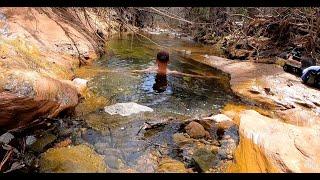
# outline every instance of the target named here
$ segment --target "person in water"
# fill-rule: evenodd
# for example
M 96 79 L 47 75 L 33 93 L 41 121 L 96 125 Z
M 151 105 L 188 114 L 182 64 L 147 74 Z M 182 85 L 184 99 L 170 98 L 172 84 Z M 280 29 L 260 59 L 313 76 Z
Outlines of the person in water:
M 157 92 L 162 92 L 166 91 L 167 85 L 167 74 L 173 74 L 185 76 L 203 78 L 212 78 L 212 76 L 204 76 L 192 74 L 189 74 L 176 71 L 171 71 L 173 70 L 168 69 L 169 57 L 169 53 L 165 51 L 161 51 L 157 53 L 156 64 L 156 66 L 153 66 L 149 68 L 142 70 L 135 70 L 132 72 L 153 72 L 157 73 L 156 76 L 155 80 L 155 84 L 153 85 L 153 89 Z
M 167 85 L 167 77 L 166 75 L 168 70 L 167 66 L 169 61 L 169 54 L 166 52 L 162 51 L 158 53 L 157 56 L 156 62 L 158 66 L 157 70 L 157 74 L 155 78 L 155 85 L 154 83 L 153 88 L 156 92 L 160 93 L 166 91 Z
M 156 66 L 153 66 L 143 70 L 134 70 L 131 72 L 154 72 L 158 74 L 166 75 L 169 74 L 173 74 L 185 76 L 203 78 L 218 78 L 215 76 L 205 76 L 193 74 L 189 74 L 176 71 L 171 71 L 173 70 L 168 69 L 169 57 L 169 53 L 165 51 L 161 51 L 157 53 L 156 64 Z

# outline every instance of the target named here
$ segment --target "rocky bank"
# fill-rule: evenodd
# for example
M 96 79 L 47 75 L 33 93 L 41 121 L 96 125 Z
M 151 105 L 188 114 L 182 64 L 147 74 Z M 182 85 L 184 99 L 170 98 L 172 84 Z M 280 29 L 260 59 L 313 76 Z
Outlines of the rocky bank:
M 99 56 L 99 49 L 103 48 L 102 41 L 97 41 L 98 38 L 96 32 L 98 31 L 105 35 L 113 33 L 117 23 L 107 21 L 91 9 L 71 8 L 67 9 L 61 8 L 0 8 L 0 109 L 0 127 L 7 129 L 22 127 L 41 117 L 46 118 L 53 118 L 63 111 L 72 109 L 78 104 L 79 98 L 79 89 L 78 84 L 71 81 L 74 77 L 74 70 L 78 68 L 80 63 L 89 64 L 91 61 Z M 106 37 L 100 37 L 101 40 Z
M 249 107 L 226 106 L 223 112 L 231 118 L 239 125 L 240 141 L 236 151 L 234 163 L 229 167 L 228 171 L 233 172 L 319 172 L 320 168 L 320 157 L 318 153 L 320 146 L 318 141 L 319 135 L 319 124 L 320 120 L 319 111 L 319 103 L 320 95 L 319 90 L 311 88 L 301 83 L 300 78 L 284 72 L 281 66 L 274 64 L 266 64 L 243 61 L 230 60 L 214 56 L 209 56 L 205 58 L 194 58 L 197 60 L 229 74 L 231 88 L 237 95 L 254 103 L 261 108 L 256 111 Z

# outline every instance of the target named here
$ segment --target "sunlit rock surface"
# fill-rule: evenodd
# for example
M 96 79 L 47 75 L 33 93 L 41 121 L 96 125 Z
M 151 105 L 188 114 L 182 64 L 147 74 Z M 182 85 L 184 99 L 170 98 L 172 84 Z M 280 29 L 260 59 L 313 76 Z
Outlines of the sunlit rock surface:
M 259 105 L 262 109 L 258 108 L 242 107 L 235 105 L 228 105 L 224 108 L 223 113 L 234 120 L 234 122 L 239 125 L 240 141 L 235 154 L 235 166 L 229 169 L 230 172 L 319 172 L 319 168 L 320 159 L 316 152 L 320 151 L 320 145 L 318 141 L 319 135 L 319 103 L 320 95 L 319 90 L 305 86 L 298 77 L 284 72 L 280 66 L 273 64 L 266 64 L 244 61 L 230 60 L 214 56 L 209 56 L 204 58 L 194 58 L 196 60 L 221 70 L 229 75 L 231 88 L 236 94 Z M 255 109 L 255 111 L 245 109 Z
M 74 78 L 74 70 L 79 67 L 79 56 L 85 57 L 88 64 L 98 56 L 95 51 L 94 41 L 86 36 L 83 29 L 79 29 L 79 25 L 84 18 L 83 16 L 75 17 L 81 22 L 69 21 L 62 21 L 59 15 L 60 10 L 53 8 L 8 8 L 4 7 L 0 9 L 0 52 L 1 56 L 0 65 L 0 127 L 9 129 L 27 125 L 32 121 L 40 117 L 51 118 L 56 116 L 61 112 L 65 110 L 72 109 L 78 104 L 78 94 L 83 88 L 84 82 L 76 80 L 74 84 L 70 80 Z M 94 20 L 97 28 L 103 29 L 109 26 L 108 23 L 103 22 L 90 11 L 88 11 L 88 15 L 89 21 Z M 75 11 L 66 13 L 65 16 L 72 19 Z M 87 28 L 85 24 L 82 28 Z
M 240 115 L 240 122 L 239 131 L 241 135 L 240 143 L 235 154 L 236 158 L 237 171 L 240 172 L 319 172 L 320 170 L 319 161 L 320 163 L 320 157 L 318 153 L 320 149 L 320 142 L 318 141 L 320 126 L 306 127 L 296 126 L 282 122 L 277 119 L 272 119 L 264 116 L 252 110 L 245 110 Z
M 146 106 L 140 105 L 136 103 L 132 102 L 128 102 L 130 103 L 119 103 L 109 106 L 107 106 L 104 108 L 105 112 L 109 113 L 111 115 L 120 114 L 118 115 L 125 116 L 129 116 L 133 114 L 136 114 L 142 112 L 153 112 L 153 109 Z

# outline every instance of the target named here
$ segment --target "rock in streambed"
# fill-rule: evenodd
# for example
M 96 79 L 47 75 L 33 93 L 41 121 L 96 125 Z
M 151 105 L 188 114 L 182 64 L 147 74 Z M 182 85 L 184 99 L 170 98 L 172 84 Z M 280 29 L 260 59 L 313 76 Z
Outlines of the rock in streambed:
M 153 109 L 146 106 L 141 105 L 133 102 L 129 102 L 127 103 L 117 103 L 113 105 L 109 106 L 106 106 L 103 110 L 111 115 L 113 115 L 118 114 L 122 116 L 129 116 L 133 114 L 136 114 L 142 112 L 153 112 Z

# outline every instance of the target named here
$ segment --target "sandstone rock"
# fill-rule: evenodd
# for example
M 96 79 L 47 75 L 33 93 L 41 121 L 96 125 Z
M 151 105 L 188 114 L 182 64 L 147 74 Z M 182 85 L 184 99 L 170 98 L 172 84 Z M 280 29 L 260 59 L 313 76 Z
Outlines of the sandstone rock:
M 193 121 L 189 123 L 185 128 L 186 131 L 189 136 L 193 138 L 202 138 L 209 135 L 209 134 L 204 128 L 202 125 L 196 122 Z
M 251 110 L 245 110 L 240 115 L 240 125 L 239 129 L 241 137 L 240 142 L 235 154 L 236 165 L 239 172 L 319 172 L 320 168 L 319 164 L 320 160 L 319 151 L 320 151 L 319 132 L 319 126 L 303 127 L 293 125 L 282 122 L 276 119 L 272 119 L 261 115 L 255 111 Z
M 39 161 L 40 168 L 40 172 L 49 173 L 47 172 L 54 173 L 98 173 L 106 172 L 106 167 L 102 157 L 96 153 L 86 145 L 78 145 L 70 147 L 52 148 L 48 150 L 48 151 L 41 155 L 40 162 Z
M 95 35 L 90 36 L 84 35 L 85 31 L 89 32 L 91 28 L 87 25 L 83 23 L 82 29 L 74 28 L 74 21 L 72 13 L 77 11 L 71 12 L 70 17 L 67 21 L 61 19 L 57 12 L 59 9 L 49 8 L 42 9 L 32 8 L 17 8 L 1 7 L 1 15 L 6 18 L 0 20 L 0 24 L 5 26 L 5 28 L 0 28 L 1 38 L 0 86 L 0 128 L 10 129 L 22 126 L 26 126 L 32 121 L 41 117 L 54 117 L 64 110 L 72 109 L 78 104 L 78 95 L 77 90 L 73 83 L 69 81 L 74 75 L 75 68 L 79 66 L 78 54 L 89 56 L 89 58 L 86 62 L 97 57 L 97 43 Z M 105 35 L 110 24 L 103 21 L 94 13 L 90 13 L 88 19 L 97 25 L 97 29 L 101 29 Z M 41 31 L 33 31 L 35 24 L 36 21 L 38 27 L 46 27 L 47 30 Z M 74 36 L 71 37 L 66 34 L 65 29 Z M 31 19 L 29 13 L 33 14 Z M 76 42 L 76 47 L 72 41 Z
M 158 166 L 157 172 L 164 173 L 186 173 L 190 172 L 184 165 L 182 162 L 169 158 L 165 158 L 161 160 Z
M 311 127 L 317 124 L 319 124 L 320 120 L 320 116 L 316 112 L 310 111 L 306 111 L 305 109 L 299 108 L 297 106 L 297 108 L 279 111 L 277 111 L 278 116 L 282 119 L 287 123 L 299 126 L 306 126 Z
M 142 112 L 153 112 L 153 109 L 150 108 L 146 106 L 140 105 L 136 103 L 132 102 L 128 102 L 130 103 L 119 103 L 109 106 L 107 106 L 104 108 L 105 112 L 106 112 L 112 115 L 118 114 L 122 116 L 130 116 L 130 115 Z
M 238 116 L 233 110 L 225 111 L 237 124 L 241 124 L 240 131 L 241 140 L 236 153 L 236 161 L 238 166 L 236 172 L 315 172 L 319 171 L 319 159 L 315 152 L 319 150 L 319 142 L 314 140 L 318 139 L 316 133 L 319 128 L 319 112 L 313 99 L 320 99 L 320 94 L 317 89 L 309 88 L 302 84 L 300 79 L 292 74 L 286 73 L 278 65 L 236 61 L 214 56 L 209 56 L 208 58 L 194 59 L 202 63 L 212 66 L 229 74 L 231 79 L 230 81 L 231 89 L 239 96 L 260 104 L 266 109 L 260 110 L 253 108 L 263 115 L 274 118 L 280 116 L 286 123 L 276 119 L 268 118 L 262 115 L 250 114 Z M 258 87 L 269 87 L 272 93 L 265 92 L 256 94 L 250 92 L 251 87 Z M 297 97 L 303 100 L 309 100 L 315 105 L 289 101 L 291 97 Z M 275 113 L 270 113 L 270 109 L 275 110 Z
M 78 103 L 77 89 L 64 81 L 58 80 L 44 76 L 36 72 L 30 72 L 22 70 L 15 70 L 13 71 L 7 71 L 5 75 L 7 75 L 7 79 L 2 82 L 3 84 L 1 88 L 1 79 L 0 80 L 0 126 L 8 129 L 20 126 L 24 126 L 33 120 L 39 117 L 47 117 L 51 118 L 57 116 L 61 111 L 75 107 Z M 2 87 L 5 91 L 1 92 Z

